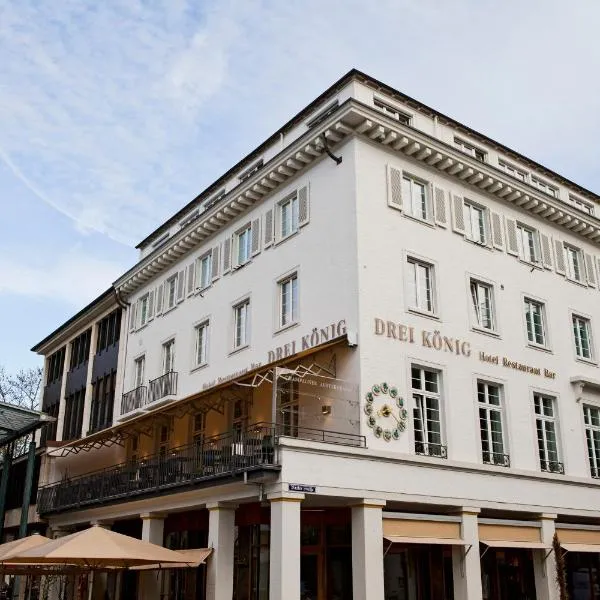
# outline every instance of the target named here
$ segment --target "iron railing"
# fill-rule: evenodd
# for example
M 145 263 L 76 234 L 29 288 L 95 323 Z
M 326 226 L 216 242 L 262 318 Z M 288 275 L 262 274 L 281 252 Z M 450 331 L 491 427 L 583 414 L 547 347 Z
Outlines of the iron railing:
M 510 456 L 507 454 L 501 453 L 487 452 L 483 452 L 483 464 L 493 465 L 497 466 L 510 467 Z
M 441 444 L 431 443 L 425 442 L 415 441 L 415 454 L 443 458 L 447 458 L 447 446 Z
M 148 401 L 148 388 L 142 385 L 128 392 L 123 394 L 121 406 L 121 416 L 135 410 L 144 407 Z
M 557 461 L 553 461 L 541 460 L 541 470 L 545 472 L 564 474 L 564 463 Z
M 170 395 L 175 395 L 177 391 L 178 372 L 171 371 L 149 382 L 149 402 L 151 403 Z
M 40 488 L 37 503 L 39 513 L 43 514 L 116 501 L 127 497 L 160 493 L 164 490 L 183 487 L 240 475 L 244 472 L 279 469 L 278 442 L 281 436 L 333 444 L 366 447 L 366 438 L 362 435 L 300 427 L 291 428 L 281 424 L 255 423 L 240 431 L 235 431 L 204 439 L 198 442 L 134 460 L 109 468 L 68 479 Z

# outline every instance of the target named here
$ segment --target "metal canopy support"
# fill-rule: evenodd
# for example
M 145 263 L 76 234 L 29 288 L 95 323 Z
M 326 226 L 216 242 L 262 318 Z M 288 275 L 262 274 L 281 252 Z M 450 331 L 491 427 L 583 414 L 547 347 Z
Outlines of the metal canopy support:
M 4 454 L 2 468 L 2 476 L 0 482 L 0 540 L 2 540 L 4 526 L 5 516 L 6 497 L 9 477 L 12 464 L 13 450 L 13 445 L 11 444 L 6 447 Z
M 34 440 L 32 440 L 29 445 L 24 488 L 21 512 L 21 516 L 19 532 L 19 539 L 24 538 L 27 534 L 27 530 L 29 506 L 31 501 L 31 496 L 33 484 L 33 480 L 36 452 L 36 444 Z

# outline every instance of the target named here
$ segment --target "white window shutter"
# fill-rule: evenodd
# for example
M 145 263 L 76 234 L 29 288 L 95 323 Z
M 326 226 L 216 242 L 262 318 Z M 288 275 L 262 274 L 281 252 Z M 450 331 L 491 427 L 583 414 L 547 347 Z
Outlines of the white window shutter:
M 305 225 L 309 222 L 310 216 L 310 212 L 309 191 L 308 186 L 304 186 L 299 188 L 297 193 L 298 197 L 298 218 L 299 226 L 301 227 Z
M 155 290 L 153 289 L 149 292 L 148 297 L 148 321 L 152 320 L 154 318 L 155 298 Z
M 212 248 L 211 265 L 212 281 L 218 280 L 220 273 L 219 250 L 219 246 L 218 245 Z
M 459 234 L 464 235 L 465 233 L 464 206 L 464 202 L 462 196 L 456 195 L 452 195 L 453 200 L 452 204 L 453 208 L 452 213 L 452 220 L 453 230 Z
M 584 253 L 585 265 L 587 281 L 588 286 L 592 287 L 596 287 L 596 275 L 594 261 L 594 257 L 588 253 Z
M 251 255 L 255 256 L 259 254 L 261 249 L 260 238 L 260 218 L 259 218 L 252 221 L 251 228 Z
M 402 171 L 387 164 L 387 204 L 392 208 L 402 211 Z
M 223 243 L 222 247 L 223 263 L 223 274 L 230 272 L 231 268 L 231 238 L 228 237 Z
M 265 214 L 264 221 L 264 247 L 265 249 L 272 246 L 274 237 L 273 232 L 274 219 L 273 218 L 274 213 L 273 209 L 269 209 Z
M 442 188 L 434 187 L 434 208 L 435 222 L 438 226 L 443 227 L 447 227 L 447 214 L 446 205 L 445 192 Z
M 195 263 L 190 263 L 187 268 L 187 295 L 189 296 L 193 294 L 195 289 L 196 272 Z
M 552 269 L 552 256 L 551 245 L 549 236 L 541 233 L 540 235 L 541 243 L 541 253 L 542 263 L 545 269 Z
M 505 220 L 506 236 L 506 248 L 508 253 L 518 257 L 519 252 L 517 237 L 517 230 L 516 221 L 507 217 Z
M 163 306 L 164 286 L 165 285 L 161 283 L 158 287 L 156 293 L 156 315 L 158 316 L 162 314 Z
M 556 272 L 562 275 L 565 275 L 566 269 L 564 250 L 564 246 L 561 240 L 554 239 L 555 257 L 555 264 Z
M 136 313 L 137 303 L 132 301 L 129 307 L 129 330 L 130 332 L 135 330 L 136 326 Z
M 490 213 L 491 229 L 491 234 L 493 247 L 499 250 L 504 250 L 504 242 L 502 228 L 502 223 L 501 216 L 499 213 L 491 211 Z
M 184 269 L 179 271 L 178 275 L 177 284 L 177 295 L 176 302 L 179 303 L 183 301 L 185 297 L 185 280 L 186 270 Z

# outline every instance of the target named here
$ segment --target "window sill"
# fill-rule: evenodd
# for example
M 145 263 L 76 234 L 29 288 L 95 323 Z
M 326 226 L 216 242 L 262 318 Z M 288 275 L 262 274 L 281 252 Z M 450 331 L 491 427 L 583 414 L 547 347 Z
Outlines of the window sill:
M 471 328 L 473 332 L 488 336 L 497 339 L 501 339 L 500 333 L 496 331 L 483 328 L 475 326 L 472 326 Z
M 568 276 L 566 276 L 565 279 L 569 282 L 582 287 L 585 288 L 587 288 L 587 282 L 581 281 L 579 281 Z
M 280 334 L 296 327 L 300 325 L 299 321 L 294 321 L 294 322 L 278 328 L 274 330 L 273 336 L 276 336 Z
M 583 357 L 577 356 L 576 357 L 576 361 L 591 366 L 597 366 L 598 364 L 596 360 L 592 358 L 588 359 Z
M 205 368 L 208 367 L 209 363 L 208 362 L 204 362 L 204 363 L 195 366 L 190 370 L 190 374 L 196 373 L 196 372 L 200 371 Z
M 534 350 L 545 352 L 551 354 L 553 353 L 552 349 L 548 347 L 543 345 L 539 345 L 531 342 L 527 342 L 527 347 Z
M 249 348 L 250 346 L 250 344 L 246 344 L 246 345 L 235 348 L 233 350 L 229 352 L 229 356 L 231 356 Z
M 205 292 L 212 287 L 212 285 L 214 284 L 210 283 L 206 286 L 197 288 L 195 292 L 195 295 L 199 295 L 202 296 L 204 292 Z
M 543 272 L 544 268 L 541 262 L 537 261 L 536 262 L 532 262 L 522 259 L 524 258 L 519 257 L 519 261 L 523 264 L 531 268 L 534 268 L 539 270 Z
M 435 223 L 432 221 L 428 219 L 424 219 L 417 217 L 414 216 L 407 213 L 403 210 L 402 215 L 408 219 L 426 226 L 433 228 L 435 228 Z
M 436 314 L 423 311 L 417 308 L 412 308 L 410 307 L 406 309 L 408 313 L 434 320 L 439 321 L 440 317 Z
M 250 263 L 251 263 L 251 259 L 249 259 L 245 261 L 245 262 L 238 265 L 232 266 L 231 271 L 232 273 L 237 271 L 241 269 Z
M 280 237 L 275 239 L 274 246 L 275 246 L 279 245 L 294 237 L 299 234 L 300 230 L 301 229 L 297 229 L 284 237 Z
M 177 304 L 176 302 L 173 306 L 165 309 L 163 311 L 161 314 L 163 316 L 171 312 L 177 308 Z
M 150 322 L 146 322 L 145 324 L 138 327 L 134 330 L 134 333 L 137 333 L 144 330 L 146 328 L 147 328 Z
M 464 237 L 465 241 L 473 245 L 481 248 L 484 249 L 492 251 L 494 249 L 493 248 L 489 243 L 485 242 L 478 242 L 469 238 L 465 235 Z

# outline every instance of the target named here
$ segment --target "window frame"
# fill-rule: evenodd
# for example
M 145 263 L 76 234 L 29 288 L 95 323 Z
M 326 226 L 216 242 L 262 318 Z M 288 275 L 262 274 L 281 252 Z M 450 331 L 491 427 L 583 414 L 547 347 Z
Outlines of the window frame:
M 387 101 L 376 96 L 373 96 L 373 106 L 384 114 L 404 125 L 411 126 L 413 117 L 414 116 L 395 106 Z
M 466 240 L 479 246 L 488 247 L 490 246 L 491 236 L 491 229 L 489 221 L 489 212 L 488 208 L 467 198 L 463 198 L 463 217 L 465 225 L 465 232 L 464 236 Z M 483 228 L 483 239 L 480 241 L 474 238 L 473 233 L 473 223 L 471 213 L 473 210 L 481 212 L 481 222 L 479 225 L 479 229 Z M 467 211 L 469 208 L 469 217 L 467 220 Z
M 442 369 L 436 366 L 429 365 L 417 360 L 409 360 L 408 369 L 409 387 L 411 402 L 412 443 L 412 449 L 415 454 L 439 458 L 447 458 L 447 438 L 445 428 L 446 419 L 444 401 L 444 379 Z M 428 419 L 424 418 L 423 410 L 417 404 L 416 395 L 423 396 L 423 405 L 426 409 L 424 402 L 428 397 L 437 401 L 438 422 L 439 428 L 438 432 L 426 430 L 424 426 Z M 436 374 L 437 392 L 431 392 L 426 389 L 426 381 L 424 377 L 425 372 Z M 413 387 L 413 372 L 416 368 L 420 373 L 420 383 L 424 386 L 420 388 Z M 422 440 L 417 440 L 416 413 L 419 409 L 422 430 L 421 434 Z M 429 433 L 439 436 L 439 443 L 429 441 Z M 438 454 L 430 453 L 428 446 L 440 446 Z M 422 444 L 424 451 L 418 452 L 418 444 Z M 427 437 L 427 441 L 423 440 Z
M 522 304 L 523 308 L 522 312 L 522 316 L 524 323 L 525 339 L 527 346 L 536 349 L 550 351 L 550 339 L 548 326 L 547 309 L 545 300 L 541 299 L 526 293 L 522 294 Z M 540 306 L 540 317 L 543 339 L 542 343 L 530 339 L 527 315 L 530 311 L 526 310 L 526 306 L 528 303 Z M 533 332 L 535 338 L 535 324 Z
M 422 223 L 432 225 L 433 221 L 433 212 L 430 183 L 422 178 L 406 171 L 402 171 L 401 191 L 403 214 L 408 217 Z M 412 193 L 414 185 L 422 186 L 423 192 L 422 204 L 425 208 L 425 217 L 413 213 Z M 407 197 L 405 185 L 405 181 L 410 182 L 410 197 Z
M 576 360 L 589 364 L 596 364 L 596 354 L 594 346 L 594 340 L 592 324 L 592 320 L 590 316 L 584 314 L 579 311 L 572 310 L 570 311 L 571 323 L 571 332 Z M 574 327 L 575 327 L 575 318 L 586 323 L 587 338 L 590 356 L 588 357 L 583 356 L 578 353 L 578 345 Z
M 406 253 L 405 258 L 405 263 L 406 267 L 405 274 L 405 286 L 406 310 L 409 312 L 437 319 L 439 319 L 436 276 L 437 266 L 433 261 L 428 260 L 413 253 Z M 428 269 L 429 277 L 430 300 L 431 306 L 430 310 L 421 308 L 418 304 L 418 284 L 416 276 L 416 271 L 410 269 L 409 265 L 413 264 Z M 415 304 L 412 303 L 413 296 L 410 291 L 414 288 L 415 295 Z M 412 276 L 414 272 L 415 277 Z
M 150 301 L 149 298 L 151 293 L 147 292 L 138 299 L 137 313 L 138 317 L 136 317 L 137 322 L 137 328 L 140 329 L 148 324 L 149 320 L 149 305 Z M 145 320 L 144 317 L 144 311 L 145 313 Z
M 507 416 L 506 413 L 506 396 L 504 383 L 484 377 L 477 377 L 475 381 L 475 388 L 477 412 L 477 419 L 480 443 L 480 458 L 483 464 L 495 466 L 499 466 L 510 467 L 510 456 L 508 435 L 506 429 Z M 494 443 L 492 435 L 493 434 L 490 415 L 492 412 L 500 414 L 500 420 L 501 452 L 498 452 L 493 449 Z M 484 397 L 489 400 L 489 390 L 490 386 L 497 388 L 498 392 L 498 404 L 493 404 L 488 401 L 484 403 L 480 398 L 480 385 L 484 386 Z M 481 419 L 482 421 L 481 413 L 482 409 L 486 414 L 486 429 L 488 436 L 488 451 L 484 450 L 484 440 L 482 434 Z M 495 457 L 500 455 L 504 461 L 504 456 L 508 457 L 508 464 L 496 461 Z M 485 458 L 486 451 L 489 456 L 487 461 Z
M 530 182 L 532 186 L 546 194 L 554 198 L 559 198 L 560 193 L 559 188 L 547 182 L 540 178 L 536 175 L 532 174 L 530 177 Z
M 134 358 L 133 383 L 132 390 L 143 386 L 144 384 L 146 372 L 146 354 L 144 353 Z M 142 364 L 141 375 L 141 380 L 138 376 L 139 372 L 138 364 Z
M 168 311 L 174 308 L 177 304 L 177 296 L 178 276 L 177 272 L 166 279 L 164 289 L 164 295 L 163 302 L 164 306 L 163 310 L 163 314 Z M 170 303 L 171 284 L 173 289 L 173 302 L 171 305 Z
M 277 229 L 275 238 L 278 243 L 286 240 L 296 234 L 297 234 L 300 229 L 299 216 L 299 205 L 298 192 L 296 189 L 293 193 L 289 194 L 276 203 L 276 223 Z M 284 234 L 283 229 L 283 225 L 284 221 L 283 217 L 284 211 L 284 207 L 289 204 L 291 209 L 290 226 L 290 230 Z
M 231 353 L 234 353 L 249 347 L 250 346 L 251 332 L 251 296 L 245 296 L 232 304 L 233 317 L 232 322 L 232 349 Z M 237 329 L 238 331 L 238 308 L 246 307 L 244 330 L 245 331 L 244 336 L 243 343 L 238 344 Z
M 587 286 L 586 271 L 584 255 L 582 249 L 569 243 L 563 242 L 565 265 L 565 274 L 567 279 L 571 282 Z M 572 265 L 570 258 L 573 257 L 578 257 Z M 575 275 L 575 271 L 579 270 L 579 279 Z M 575 262 L 578 264 L 575 266 Z
M 532 389 L 532 399 L 534 423 L 534 433 L 537 449 L 536 453 L 540 471 L 546 473 L 559 473 L 564 474 L 563 456 L 561 444 L 560 427 L 560 418 L 558 397 L 556 393 L 538 389 Z M 538 428 L 538 421 L 545 423 L 551 423 L 554 431 L 556 460 L 549 459 L 550 453 L 547 445 L 546 428 L 542 429 Z M 551 401 L 552 412 L 552 416 L 538 413 L 536 409 L 536 397 Z M 553 462 L 557 465 L 554 470 L 550 466 Z M 542 453 L 541 444 L 543 444 L 543 452 L 546 458 L 542 458 Z M 540 437 L 540 431 L 544 432 L 541 441 Z
M 235 256 L 234 267 L 239 268 L 249 263 L 252 257 L 252 223 L 248 222 L 242 227 L 237 230 L 234 235 L 234 245 Z M 246 236 L 245 249 L 248 253 L 243 262 L 240 262 L 240 253 L 242 236 Z
M 588 459 L 588 466 L 591 477 L 595 479 L 600 479 L 600 439 L 592 439 L 596 437 L 600 438 L 600 425 L 595 425 L 586 423 L 586 410 L 598 412 L 598 420 L 600 423 L 600 407 L 591 403 L 583 403 L 582 405 L 583 421 L 586 451 Z M 593 443 L 591 446 L 590 439 L 588 436 L 588 432 L 597 432 L 598 436 L 591 436 Z M 593 456 L 589 453 L 593 446 L 594 451 Z
M 593 216 L 595 216 L 595 206 L 594 204 L 581 199 L 579 197 L 569 194 L 568 197 L 568 203 L 575 207 L 586 214 Z
M 208 288 L 212 285 L 213 275 L 213 267 L 212 250 L 209 250 L 196 259 L 195 273 L 196 283 L 196 289 L 200 292 Z M 206 260 L 208 263 L 208 281 L 204 284 L 203 279 L 204 270 L 203 266 Z
M 175 351 L 176 348 L 175 343 L 175 338 L 176 337 L 172 336 L 161 343 L 161 377 L 167 374 L 175 371 L 175 360 L 176 356 Z M 167 356 L 170 351 L 170 370 L 166 371 L 167 361 Z M 169 347 L 172 350 L 168 350 Z
M 460 151 L 469 156 L 480 162 L 485 163 L 487 156 L 487 152 L 479 147 L 459 137 L 455 136 L 454 139 L 454 144 Z M 477 156 L 479 152 L 480 157 Z
M 495 296 L 495 284 L 490 281 L 472 274 L 468 274 L 467 279 L 467 288 L 469 307 L 469 311 L 471 326 L 474 331 L 490 335 L 498 336 L 499 334 L 496 299 Z M 480 324 L 475 305 L 472 290 L 474 284 L 488 289 L 489 291 L 491 328 L 487 328 Z
M 529 173 L 513 164 L 508 162 L 501 158 L 498 158 L 498 163 L 500 170 L 507 174 L 514 179 L 521 182 L 525 183 L 529 183 Z
M 539 232 L 536 228 L 530 226 L 519 221 L 516 221 L 517 244 L 518 250 L 519 260 L 527 264 L 542 268 L 541 257 L 540 237 Z M 526 258 L 524 255 L 523 231 L 531 234 L 531 245 L 528 241 L 526 245 L 528 249 L 533 250 L 533 258 Z
M 194 325 L 194 349 L 192 370 L 194 370 L 207 366 L 209 362 L 210 327 L 210 318 L 203 319 Z M 203 340 L 204 350 L 204 361 L 198 361 L 199 351 L 199 337 L 201 329 L 204 329 L 204 336 Z

